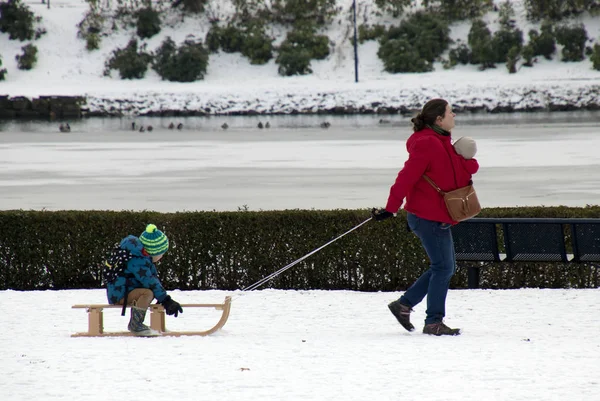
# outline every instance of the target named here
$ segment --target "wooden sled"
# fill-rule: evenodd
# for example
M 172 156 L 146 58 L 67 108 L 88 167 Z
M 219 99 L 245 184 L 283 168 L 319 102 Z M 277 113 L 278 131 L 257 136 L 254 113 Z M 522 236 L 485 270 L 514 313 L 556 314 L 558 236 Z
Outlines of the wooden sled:
M 220 319 L 215 326 L 205 331 L 168 331 L 166 328 L 165 318 L 166 314 L 162 305 L 158 304 L 153 304 L 149 307 L 150 311 L 150 327 L 160 333 L 160 336 L 204 336 L 212 334 L 222 328 L 225 324 L 229 316 L 231 305 L 231 297 L 227 296 L 222 304 L 181 304 L 182 308 L 193 308 L 197 307 L 212 308 L 223 311 Z M 131 332 L 127 331 L 121 332 L 105 332 L 103 325 L 103 309 L 122 309 L 123 305 L 95 304 L 87 305 L 73 305 L 72 308 L 77 309 L 87 309 L 88 315 L 88 331 L 72 334 L 71 337 L 98 337 L 121 336 L 134 336 Z

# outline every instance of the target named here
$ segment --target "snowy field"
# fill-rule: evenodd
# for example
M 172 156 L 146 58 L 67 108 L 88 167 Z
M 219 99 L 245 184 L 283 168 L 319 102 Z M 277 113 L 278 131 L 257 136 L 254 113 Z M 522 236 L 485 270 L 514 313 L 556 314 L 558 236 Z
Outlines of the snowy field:
M 244 400 L 477 401 L 590 401 L 600 399 L 600 338 L 598 331 L 600 296 L 599 290 L 522 290 L 502 291 L 480 290 L 449 291 L 447 324 L 464 330 L 460 337 L 440 338 L 421 335 L 425 304 L 418 305 L 412 317 L 418 331 L 408 334 L 398 324 L 385 306 L 401 294 L 336 291 L 257 291 L 243 294 L 221 291 L 170 292 L 181 303 L 219 303 L 228 295 L 236 295 L 227 325 L 213 336 L 174 338 L 71 338 L 70 334 L 87 329 L 86 311 L 70 309 L 76 303 L 106 303 L 104 290 L 20 292 L 1 291 L 0 401 Z M 73 132 L 67 137 L 40 125 L 23 129 L 10 122 L 0 125 L 0 209 L 46 209 L 233 210 L 246 204 L 251 210 L 296 208 L 321 209 L 374 207 L 384 205 L 391 183 L 405 159 L 406 128 L 335 124 L 327 133 L 311 126 L 293 130 L 274 124 L 271 132 L 261 134 L 233 121 L 226 137 L 218 128 L 223 121 L 203 120 L 212 127 L 198 127 L 186 121 L 186 130 L 173 136 L 161 126 L 142 137 L 126 131 L 127 120 L 118 130 L 84 127 L 86 121 L 72 122 Z M 457 106 L 530 108 L 558 104 L 581 105 L 596 102 L 600 72 L 592 70 L 589 60 L 579 63 L 544 62 L 510 76 L 504 66 L 484 73 L 469 65 L 445 72 L 438 64 L 434 73 L 393 75 L 383 72 L 374 41 L 359 46 L 360 83 L 354 83 L 352 51 L 347 37 L 349 0 L 339 0 L 344 9 L 328 34 L 336 46 L 332 57 L 313 63 L 313 76 L 280 78 L 275 63 L 255 67 L 237 53 L 212 55 L 206 80 L 190 84 L 166 83 L 151 70 L 143 81 L 127 81 L 102 77 L 103 62 L 114 48 L 125 46 L 131 33 L 124 31 L 103 39 L 101 50 L 88 54 L 83 41 L 76 38 L 76 26 L 88 8 L 84 0 L 52 0 L 50 9 L 38 1 L 26 0 L 49 33 L 36 42 L 40 51 L 37 68 L 29 72 L 17 70 L 14 58 L 24 44 L 0 34 L 0 47 L 8 79 L 0 84 L 0 96 L 86 95 L 93 111 L 110 107 L 119 99 L 128 99 L 131 114 L 164 109 L 211 109 L 219 113 L 253 109 L 263 112 L 311 111 L 338 106 L 413 105 L 441 95 Z M 599 204 L 598 123 L 541 121 L 531 126 L 518 121 L 496 128 L 487 122 L 462 126 L 459 115 L 455 136 L 470 135 L 478 141 L 481 170 L 475 181 L 484 206 L 565 205 Z M 203 330 L 217 323 L 219 312 L 187 309 L 178 319 L 167 317 L 167 327 L 173 330 Z M 148 44 L 154 50 L 167 34 L 180 43 L 191 30 L 203 38 L 208 26 L 189 17 L 184 26 L 166 29 Z M 128 322 L 115 309 L 105 315 L 106 330 L 123 330 Z M 597 41 L 600 35 L 599 19 L 585 16 L 589 36 Z M 372 11 L 372 0 L 360 0 L 359 20 Z M 516 1 L 520 28 L 527 33 L 521 1 Z M 453 37 L 466 37 L 467 25 L 453 27 Z
M 446 323 L 463 329 L 462 336 L 447 338 L 428 336 L 421 333 L 425 304 L 417 305 L 412 319 L 418 330 L 407 333 L 388 311 L 387 304 L 401 293 L 365 293 L 341 291 L 255 291 L 234 297 L 230 318 L 222 330 L 208 337 L 156 338 L 70 338 L 71 333 L 86 330 L 87 318 L 84 310 L 70 308 L 74 303 L 105 303 L 105 292 L 100 290 L 26 292 L 2 291 L 0 297 L 2 307 L 0 399 L 8 401 L 51 400 L 101 401 L 138 400 L 280 400 L 467 401 L 598 400 L 599 390 L 600 337 L 598 333 L 598 309 L 600 294 L 598 290 L 551 290 L 525 289 L 506 291 L 474 290 L 449 291 Z M 186 309 L 178 318 L 167 317 L 167 327 L 173 330 L 207 329 L 218 321 L 217 312 Z M 225 296 L 235 294 L 221 291 L 185 292 L 172 291 L 172 296 L 180 302 L 222 302 Z M 116 309 L 105 312 L 106 330 L 123 330 L 128 321 Z

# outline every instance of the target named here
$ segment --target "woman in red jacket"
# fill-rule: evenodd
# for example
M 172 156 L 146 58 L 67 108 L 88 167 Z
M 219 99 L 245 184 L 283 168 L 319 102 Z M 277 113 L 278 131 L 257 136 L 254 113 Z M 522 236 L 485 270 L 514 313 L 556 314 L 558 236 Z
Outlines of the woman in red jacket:
M 454 245 L 450 228 L 455 223 L 449 215 L 442 196 L 422 176 L 426 175 L 444 191 L 450 191 L 468 185 L 472 175 L 480 168 L 475 158 L 467 160 L 457 153 L 452 145 L 451 130 L 455 127 L 454 114 L 448 102 L 442 99 L 433 99 L 426 103 L 421 112 L 412 120 L 414 133 L 408 138 L 406 146 L 409 156 L 391 188 L 386 208 L 373 212 L 373 218 L 378 221 L 393 217 L 404 203 L 409 227 L 419 238 L 430 260 L 430 266 L 400 298 L 388 305 L 390 310 L 405 329 L 412 332 L 414 328 L 410 321 L 410 312 L 427 294 L 427 306 L 425 323 L 423 333 L 437 335 L 460 335 L 460 329 L 452 329 L 444 324 L 446 298 L 450 280 L 455 271 L 455 256 Z

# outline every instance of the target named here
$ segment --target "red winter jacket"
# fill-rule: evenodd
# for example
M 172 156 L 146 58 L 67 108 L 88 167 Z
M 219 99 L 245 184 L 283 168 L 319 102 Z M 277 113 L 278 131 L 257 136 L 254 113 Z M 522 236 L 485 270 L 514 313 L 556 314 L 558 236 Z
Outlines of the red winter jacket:
M 476 159 L 465 160 L 462 156 L 458 155 L 452 145 L 450 136 L 442 136 L 428 127 L 412 134 L 407 141 L 407 149 L 409 156 L 391 188 L 386 210 L 393 213 L 397 213 L 406 197 L 404 209 L 409 212 L 424 219 L 445 223 L 456 224 L 448 214 L 443 198 L 421 175 L 425 174 L 430 178 L 444 191 L 450 191 L 468 185 L 472 175 L 478 171 L 479 165 Z

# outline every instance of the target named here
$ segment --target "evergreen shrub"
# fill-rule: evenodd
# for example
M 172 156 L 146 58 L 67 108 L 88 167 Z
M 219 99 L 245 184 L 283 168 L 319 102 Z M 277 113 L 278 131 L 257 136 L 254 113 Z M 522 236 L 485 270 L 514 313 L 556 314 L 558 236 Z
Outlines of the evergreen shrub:
M 39 22 L 41 19 L 35 17 L 33 12 L 29 8 L 29 7 L 20 0 L 10 0 L 6 2 L 0 2 L 0 32 L 9 34 L 9 39 L 13 40 L 17 39 L 21 41 L 32 40 L 36 32 L 34 26 L 35 22 Z
M 30 70 L 34 67 L 37 62 L 37 54 L 38 50 L 36 46 L 30 43 L 22 47 L 21 49 L 23 53 L 15 56 L 16 61 L 17 59 L 18 68 L 22 70 Z
M 385 26 L 377 24 L 372 26 L 366 24 L 362 24 L 358 26 L 358 30 L 357 34 L 358 38 L 358 43 L 362 44 L 366 41 L 371 40 L 375 40 L 380 38 L 385 35 L 386 31 Z
M 593 47 L 592 53 L 590 57 L 591 62 L 592 60 L 593 65 L 593 69 L 600 71 L 600 44 L 595 44 Z
M 462 64 L 465 65 L 471 63 L 471 51 L 467 44 L 462 43 L 457 46 L 451 49 L 450 50 L 448 55 L 449 59 L 449 63 L 448 67 L 453 67 L 458 64 Z
M 493 47 L 495 54 L 494 60 L 496 63 L 507 62 L 511 66 L 520 53 L 523 43 L 523 34 L 521 30 L 517 28 L 515 17 L 515 12 L 510 1 L 506 0 L 500 4 L 499 11 L 499 22 L 500 28 L 493 34 Z M 510 66 L 509 70 L 514 70 Z
M 563 46 L 562 53 L 562 61 L 569 62 L 575 62 L 584 60 L 585 54 L 586 43 L 588 39 L 587 32 L 585 28 L 582 24 L 570 26 L 568 25 L 563 25 L 556 28 L 556 41 Z
M 233 24 L 231 23 L 224 27 L 221 31 L 220 41 L 222 50 L 227 53 L 241 52 L 243 44 L 243 38 L 241 30 Z
M 423 72 L 428 72 L 433 70 L 433 64 L 421 57 L 417 49 L 405 38 L 387 40 L 383 42 L 378 51 L 378 56 L 383 62 L 385 71 L 392 73 Z
M 541 26 L 541 33 L 538 33 L 537 30 L 533 29 L 529 31 L 529 44 L 532 48 L 533 56 L 543 56 L 546 60 L 551 60 L 556 50 L 556 42 L 553 24 L 549 21 L 545 21 Z
M 234 290 L 246 287 L 335 238 L 369 217 L 369 210 L 306 211 L 300 210 L 257 212 L 189 212 L 179 213 L 88 211 L 62 211 L 58 212 L 13 210 L 0 212 L 0 290 L 55 290 L 81 288 L 100 288 L 100 264 L 108 249 L 127 235 L 139 235 L 148 223 L 155 223 L 169 238 L 170 248 L 159 264 L 159 277 L 167 289 L 196 290 Z M 328 246 L 266 284 L 263 288 L 374 291 L 404 291 L 430 264 L 417 238 L 406 229 L 406 216 L 402 211 L 396 218 L 380 223 L 370 222 Z M 600 266 L 596 263 L 512 262 L 508 263 L 491 263 L 481 268 L 481 287 L 502 289 L 530 287 L 549 288 L 597 288 L 600 284 Z M 591 206 L 584 208 L 551 207 L 497 208 L 484 209 L 480 217 L 597 218 L 600 214 L 600 206 Z M 451 288 L 467 288 L 467 266 L 482 266 L 475 262 L 459 262 L 457 271 L 450 284 Z M 573 245 L 567 237 L 568 253 Z
M 494 43 L 492 35 L 485 21 L 478 19 L 473 21 L 468 36 L 468 43 L 471 49 L 471 63 L 480 65 L 479 69 L 484 70 L 488 68 L 495 68 L 496 53 L 494 47 Z
M 321 26 L 330 21 L 336 12 L 336 0 L 272 0 L 271 5 L 273 19 L 277 22 L 284 24 L 291 24 L 296 26 L 306 24 L 304 23 L 314 24 Z
M 5 77 L 7 73 L 7 70 L 2 68 L 0 68 L 0 82 L 1 81 L 5 80 Z M 2 57 L 0 54 L 0 67 L 2 66 Z
M 150 38 L 157 34 L 161 31 L 161 24 L 160 15 L 158 11 L 151 7 L 146 7 L 137 11 L 135 14 L 137 21 L 137 34 L 140 38 L 145 39 Z
M 190 12 L 195 13 L 201 13 L 205 11 L 206 4 L 209 0 L 172 0 L 173 6 L 177 6 L 182 5 L 183 9 Z
M 293 46 L 280 48 L 276 61 L 279 66 L 278 69 L 278 73 L 283 76 L 303 75 L 312 74 L 312 69 L 310 68 L 311 60 L 311 55 L 309 51 L 305 49 L 294 49 Z
M 216 24 L 212 25 L 207 34 L 205 39 L 209 51 L 216 52 L 219 48 L 228 53 L 240 52 L 244 56 L 249 59 L 251 64 L 263 65 L 273 58 L 273 39 L 266 34 L 264 24 L 255 19 L 252 19 L 238 25 L 232 22 L 225 27 L 221 27 Z
M 192 82 L 198 80 L 203 79 L 208 66 L 209 56 L 201 41 L 195 41 L 191 39 L 185 40 L 181 46 L 177 47 L 174 41 L 168 36 L 155 52 L 152 67 L 162 78 L 169 81 L 182 82 Z
M 450 43 L 449 29 L 445 20 L 439 15 L 434 13 L 416 12 L 403 21 L 399 26 L 390 28 L 380 40 L 381 45 L 377 55 L 383 61 L 386 71 L 393 73 L 410 72 L 424 72 L 433 70 L 433 63 L 448 47 Z
M 82 20 L 77 24 L 78 30 L 77 36 L 86 41 L 86 50 L 91 51 L 99 49 L 101 40 L 100 35 L 103 29 L 105 19 L 97 8 L 93 8 L 87 12 Z
M 523 64 L 521 65 L 528 67 L 533 67 L 534 57 L 535 57 L 534 50 L 534 49 L 531 43 L 529 43 L 523 47 L 521 54 L 524 60 Z
M 412 0 L 375 0 L 375 5 L 381 10 L 385 12 L 389 13 L 395 18 L 401 16 L 404 12 L 405 8 L 409 8 L 412 4 Z
M 152 60 L 152 56 L 145 51 L 146 46 L 142 45 L 138 52 L 138 44 L 137 39 L 131 39 L 125 48 L 118 48 L 112 52 L 111 56 L 105 63 L 104 76 L 110 76 L 110 71 L 114 69 L 119 71 L 121 79 L 140 79 L 144 77 L 148 67 L 148 65 Z
M 302 26 L 298 26 L 287 34 L 286 38 L 279 47 L 276 62 L 279 66 L 279 74 L 284 76 L 299 75 L 303 75 L 311 73 L 310 64 L 311 59 L 325 59 L 329 54 L 329 38 L 324 35 L 316 35 L 316 26 L 307 25 Z
M 268 36 L 265 31 L 265 27 L 261 24 L 252 24 L 247 26 L 243 34 L 243 43 L 241 51 L 242 55 L 249 59 L 251 64 L 260 65 L 265 64 L 273 58 L 273 44 L 272 46 L 273 39 Z
M 521 52 L 519 48 L 515 46 L 516 47 L 513 47 L 508 51 L 506 65 L 509 72 L 509 73 L 513 74 L 517 72 L 517 70 L 516 65 L 520 58 L 520 54 Z
M 478 18 L 482 16 L 493 8 L 494 4 L 493 0 L 423 0 L 422 4 L 429 9 L 429 10 L 440 14 L 448 20 L 453 21 Z
M 87 35 L 86 40 L 86 50 L 91 51 L 99 49 L 100 43 L 100 36 L 95 33 L 91 33 Z
M 534 21 L 549 19 L 555 21 L 561 20 L 567 17 L 579 15 L 587 11 L 592 12 L 599 9 L 600 5 L 597 0 L 525 0 L 524 4 L 528 19 Z

